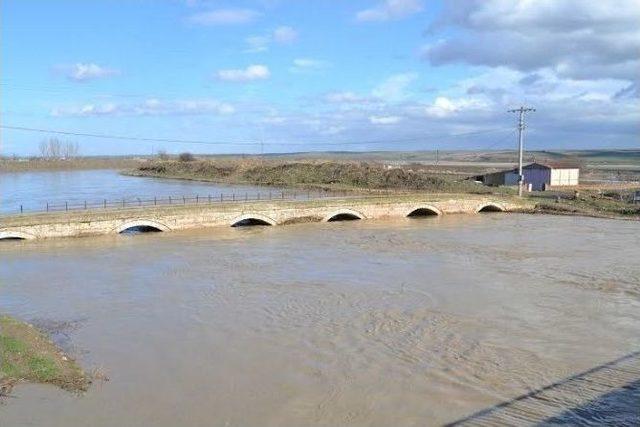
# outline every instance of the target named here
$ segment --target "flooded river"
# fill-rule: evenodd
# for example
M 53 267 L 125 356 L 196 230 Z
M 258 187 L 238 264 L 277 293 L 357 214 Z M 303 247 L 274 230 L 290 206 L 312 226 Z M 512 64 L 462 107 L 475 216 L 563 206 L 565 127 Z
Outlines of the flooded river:
M 640 227 L 637 222 L 533 215 L 489 214 L 485 215 L 453 215 L 439 218 L 309 224 L 278 227 L 224 228 L 171 233 L 33 242 L 4 242 L 0 247 L 0 311 L 44 324 L 61 325 L 56 336 L 85 368 L 100 367 L 111 380 L 94 384 L 84 396 L 75 396 L 44 385 L 20 385 L 0 409 L 1 426 L 392 426 L 428 426 L 452 422 L 640 349 Z M 634 393 L 619 423 L 631 425 L 640 417 L 632 407 L 639 397 Z M 549 417 L 571 409 L 569 395 Z M 576 414 L 597 426 L 597 414 Z M 597 394 L 612 392 L 603 385 Z
M 70 171 L 0 172 L 0 214 L 14 214 L 19 212 L 21 204 L 24 211 L 35 211 L 44 210 L 48 202 L 63 210 L 65 201 L 71 205 L 80 206 L 86 201 L 90 204 L 99 205 L 105 200 L 112 202 L 120 202 L 123 198 L 128 202 L 135 202 L 139 199 L 144 200 L 151 200 L 155 197 L 162 199 L 170 196 L 175 198 L 211 195 L 215 197 L 222 193 L 229 195 L 233 193 L 240 195 L 249 194 L 253 195 L 260 191 L 265 194 L 270 191 L 277 192 L 282 189 L 245 185 L 231 185 L 184 180 L 123 176 L 117 170 L 74 170 Z

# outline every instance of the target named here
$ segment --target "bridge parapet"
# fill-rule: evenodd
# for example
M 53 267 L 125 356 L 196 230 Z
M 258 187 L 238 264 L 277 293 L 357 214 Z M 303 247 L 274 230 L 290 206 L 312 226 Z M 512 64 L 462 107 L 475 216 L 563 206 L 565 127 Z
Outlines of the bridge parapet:
M 518 199 L 501 199 L 464 195 L 405 195 L 335 199 L 265 201 L 243 202 L 212 205 L 195 205 L 117 210 L 111 211 L 90 211 L 18 215 L 0 217 L 0 238 L 46 238 L 114 234 L 132 227 L 149 227 L 163 231 L 234 225 L 240 221 L 252 218 L 271 225 L 292 223 L 299 219 L 309 219 L 328 220 L 340 214 L 347 214 L 363 219 L 405 217 L 417 209 L 427 209 L 439 215 L 463 213 L 475 213 L 488 206 L 494 210 L 519 211 L 531 209 L 531 203 Z

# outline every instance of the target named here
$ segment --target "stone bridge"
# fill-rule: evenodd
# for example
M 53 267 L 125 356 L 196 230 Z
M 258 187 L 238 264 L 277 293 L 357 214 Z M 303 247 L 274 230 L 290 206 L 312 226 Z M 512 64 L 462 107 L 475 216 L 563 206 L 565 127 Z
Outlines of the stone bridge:
M 303 222 L 333 221 L 431 215 L 472 214 L 488 211 L 526 211 L 532 208 L 523 199 L 488 197 L 469 195 L 412 195 L 354 197 L 307 200 L 236 202 L 197 205 L 152 207 L 111 210 L 94 210 L 0 216 L 0 239 L 33 239 L 88 236 L 122 233 L 130 230 L 143 231 L 165 231 L 226 226 L 265 225 L 282 225 Z

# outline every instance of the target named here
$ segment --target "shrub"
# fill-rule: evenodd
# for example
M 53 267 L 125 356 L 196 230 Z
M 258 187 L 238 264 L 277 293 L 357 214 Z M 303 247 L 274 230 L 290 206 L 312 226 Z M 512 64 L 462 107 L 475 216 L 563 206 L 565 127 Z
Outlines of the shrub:
M 189 162 L 195 160 L 195 157 L 189 152 L 184 152 L 179 154 L 179 161 L 184 162 Z

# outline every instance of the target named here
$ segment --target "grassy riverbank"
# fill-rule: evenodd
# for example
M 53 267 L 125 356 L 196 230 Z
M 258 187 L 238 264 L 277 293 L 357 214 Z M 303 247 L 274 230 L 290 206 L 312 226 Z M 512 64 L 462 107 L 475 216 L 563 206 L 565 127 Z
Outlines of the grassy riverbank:
M 0 315 L 0 397 L 9 393 L 13 385 L 19 381 L 52 384 L 69 391 L 76 392 L 85 391 L 88 387 L 90 380 L 77 363 L 66 355 L 44 334 L 31 325 L 5 315 Z
M 248 184 L 287 187 L 295 187 L 334 190 L 348 190 L 359 191 L 382 190 L 424 191 L 434 192 L 488 194 L 493 193 L 510 194 L 513 190 L 502 188 L 490 188 L 467 181 L 427 173 L 423 171 L 406 168 L 385 168 L 382 164 L 370 162 L 308 161 L 295 161 L 225 160 L 163 161 L 159 160 L 138 166 L 126 174 L 137 176 L 172 178 L 218 182 L 234 184 Z
M 80 157 L 69 159 L 53 159 L 31 158 L 16 159 L 6 158 L 0 158 L 0 172 L 18 172 L 41 171 L 56 171 L 79 170 L 110 169 L 122 169 L 135 168 L 142 162 L 146 161 L 145 159 L 130 157 Z
M 555 214 L 568 215 L 577 215 L 610 218 L 622 218 L 640 220 L 640 204 L 631 204 L 632 190 L 608 191 L 595 191 L 582 191 L 578 195 L 558 194 L 557 197 L 553 195 L 534 196 L 530 199 L 543 199 L 536 204 L 536 212 Z

